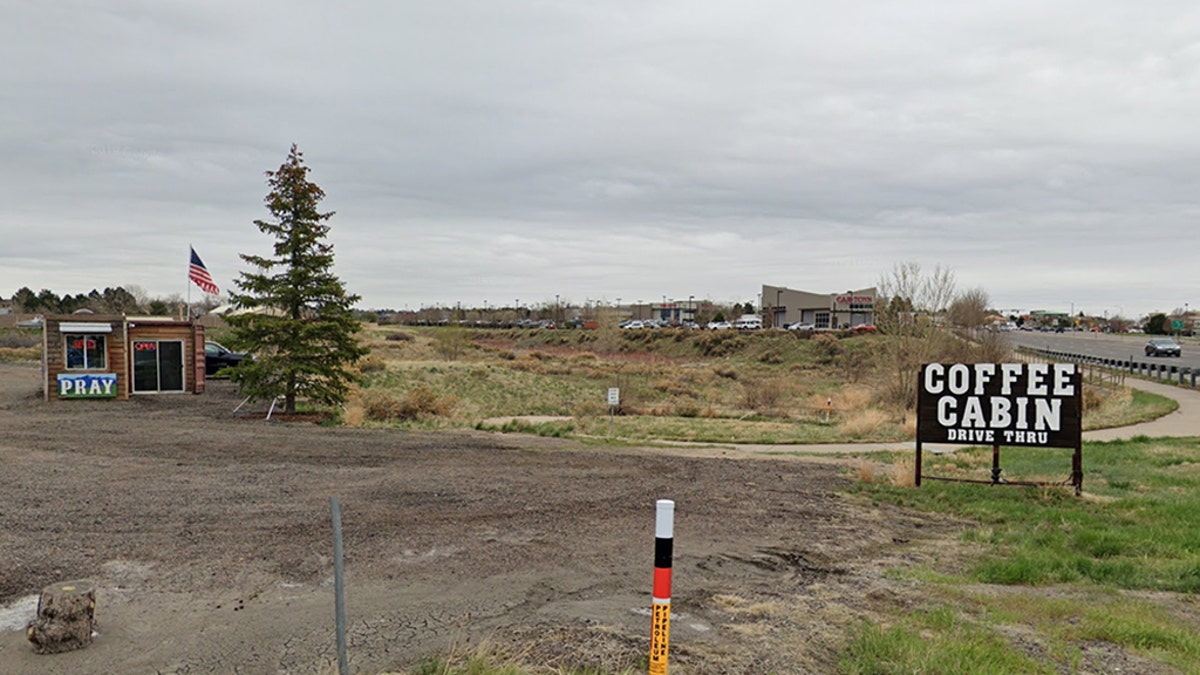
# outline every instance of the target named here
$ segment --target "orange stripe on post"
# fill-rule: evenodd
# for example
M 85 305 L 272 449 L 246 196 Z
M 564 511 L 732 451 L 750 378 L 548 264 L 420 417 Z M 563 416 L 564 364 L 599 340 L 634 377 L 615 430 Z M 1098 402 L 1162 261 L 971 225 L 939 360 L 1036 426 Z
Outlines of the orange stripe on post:
M 652 595 L 655 602 L 669 602 L 671 597 L 671 580 L 672 572 L 671 568 L 657 568 L 654 570 L 653 591 Z

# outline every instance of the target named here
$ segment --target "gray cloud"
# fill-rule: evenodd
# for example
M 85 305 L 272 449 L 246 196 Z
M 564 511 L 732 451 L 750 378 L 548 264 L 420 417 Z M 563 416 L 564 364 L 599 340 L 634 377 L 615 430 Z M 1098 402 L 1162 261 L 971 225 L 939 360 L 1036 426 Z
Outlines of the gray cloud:
M 1200 107 L 1200 10 L 1184 2 L 928 3 L 537 2 L 343 3 L 122 2 L 13 3 L 0 30 L 0 54 L 8 64 L 0 88 L 0 294 L 25 285 L 70 293 L 132 282 L 154 293 L 183 293 L 186 246 L 193 242 L 224 288 L 241 269 L 237 253 L 266 253 L 271 243 L 250 224 L 264 215 L 264 171 L 280 165 L 291 142 L 299 143 L 328 199 L 339 272 L 367 307 L 521 301 L 688 297 L 752 300 L 762 282 L 826 292 L 868 286 L 902 259 L 951 266 L 963 287 L 983 287 L 998 306 L 1135 313 L 1171 309 L 1191 300 L 1189 245 L 1197 243 L 1195 173 L 1200 137 L 1191 130 Z

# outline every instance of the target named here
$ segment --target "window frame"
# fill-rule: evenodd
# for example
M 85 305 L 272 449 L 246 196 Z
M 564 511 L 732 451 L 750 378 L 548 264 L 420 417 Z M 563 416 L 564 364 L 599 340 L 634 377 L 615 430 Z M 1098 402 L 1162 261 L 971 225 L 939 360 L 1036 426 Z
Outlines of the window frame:
M 64 369 L 68 371 L 84 371 L 107 370 L 108 362 L 108 353 L 107 334 L 92 332 L 72 332 L 63 334 L 64 358 Z M 71 354 L 71 343 L 75 340 L 83 341 L 83 347 L 78 349 L 82 356 L 83 365 L 72 365 Z M 99 358 L 100 364 L 94 364 L 89 356 L 93 351 Z M 95 348 L 88 348 L 88 340 L 96 340 Z

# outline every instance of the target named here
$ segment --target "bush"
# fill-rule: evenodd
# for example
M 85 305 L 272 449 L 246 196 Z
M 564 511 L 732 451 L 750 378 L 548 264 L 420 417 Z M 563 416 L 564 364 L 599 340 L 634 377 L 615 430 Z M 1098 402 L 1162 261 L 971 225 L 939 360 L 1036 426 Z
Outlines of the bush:
M 387 341 L 394 341 L 409 342 L 414 340 L 414 338 L 411 334 L 404 332 L 394 332 L 386 335 L 384 339 Z
M 390 392 L 378 389 L 369 389 L 363 392 L 363 408 L 366 418 L 376 421 L 413 420 L 428 416 L 447 416 L 457 404 L 457 399 L 453 395 L 441 396 L 424 385 L 419 385 L 406 393 L 403 399 L 399 399 Z
M 453 361 L 457 360 L 470 345 L 470 341 L 465 330 L 456 327 L 454 328 L 444 328 L 437 331 L 434 342 L 434 348 L 437 354 L 446 360 Z
M 841 354 L 843 350 L 841 342 L 835 335 L 828 333 L 819 333 L 812 338 L 813 344 L 817 345 L 819 352 L 830 359 Z
M 791 393 L 791 385 L 786 379 L 773 379 L 750 383 L 745 383 L 742 400 L 743 406 L 761 414 L 777 414 L 782 401 Z
M 381 372 L 386 370 L 387 365 L 386 360 L 381 357 L 374 355 L 369 355 L 360 359 L 357 363 L 361 373 Z

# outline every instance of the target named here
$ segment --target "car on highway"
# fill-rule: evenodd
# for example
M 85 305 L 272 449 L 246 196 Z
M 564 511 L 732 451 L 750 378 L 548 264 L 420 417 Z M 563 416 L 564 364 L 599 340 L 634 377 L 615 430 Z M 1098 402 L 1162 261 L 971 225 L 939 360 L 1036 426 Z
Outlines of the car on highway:
M 243 360 L 253 358 L 249 355 L 241 352 L 235 352 L 214 341 L 205 341 L 205 368 L 206 376 L 212 376 L 224 368 L 238 366 Z
M 1173 340 L 1168 338 L 1151 338 L 1146 345 L 1145 350 L 1146 356 L 1168 356 L 1181 357 L 1181 345 Z

